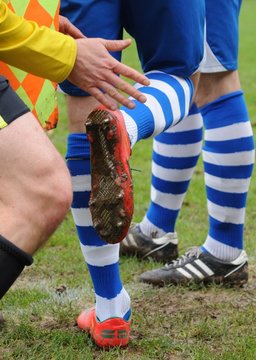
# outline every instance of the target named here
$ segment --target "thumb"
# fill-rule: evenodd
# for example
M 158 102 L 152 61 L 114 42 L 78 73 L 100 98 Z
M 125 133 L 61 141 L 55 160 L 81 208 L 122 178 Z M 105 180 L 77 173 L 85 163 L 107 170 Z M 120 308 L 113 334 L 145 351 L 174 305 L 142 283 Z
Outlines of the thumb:
M 108 51 L 120 51 L 126 48 L 131 45 L 131 39 L 119 40 L 109 40 L 101 39 L 101 41 Z

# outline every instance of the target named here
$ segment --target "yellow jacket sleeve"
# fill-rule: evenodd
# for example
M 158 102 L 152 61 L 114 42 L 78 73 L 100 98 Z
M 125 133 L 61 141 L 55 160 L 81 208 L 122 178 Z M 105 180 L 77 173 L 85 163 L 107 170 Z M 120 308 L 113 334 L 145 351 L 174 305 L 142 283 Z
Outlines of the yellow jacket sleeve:
M 71 71 L 74 65 L 77 49 L 75 39 L 43 26 L 39 27 L 35 22 L 26 20 L 10 11 L 6 4 L 0 0 L 0 60 L 5 62 L 27 72 L 56 82 L 60 82 L 67 78 Z

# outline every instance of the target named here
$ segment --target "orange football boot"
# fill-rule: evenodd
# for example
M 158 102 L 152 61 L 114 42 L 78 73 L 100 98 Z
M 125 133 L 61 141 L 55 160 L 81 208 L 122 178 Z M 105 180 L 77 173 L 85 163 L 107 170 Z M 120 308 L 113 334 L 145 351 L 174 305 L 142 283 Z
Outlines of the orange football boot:
M 90 200 L 89 204 L 94 227 L 100 237 L 105 241 L 109 243 L 117 243 L 123 240 L 127 233 L 131 222 L 134 208 L 132 178 L 129 165 L 129 160 L 131 153 L 130 143 L 123 117 L 120 111 L 112 111 L 102 106 L 91 113 L 85 123 L 87 135 L 90 142 L 91 155 L 91 179 L 92 187 Z
M 77 324 L 80 329 L 85 331 L 89 333 L 97 345 L 101 348 L 123 347 L 125 347 L 128 345 L 130 333 L 131 321 L 126 321 L 122 318 L 114 317 L 101 322 L 97 320 L 95 310 L 95 308 L 91 308 L 93 309 L 86 310 L 81 313 L 77 319 Z

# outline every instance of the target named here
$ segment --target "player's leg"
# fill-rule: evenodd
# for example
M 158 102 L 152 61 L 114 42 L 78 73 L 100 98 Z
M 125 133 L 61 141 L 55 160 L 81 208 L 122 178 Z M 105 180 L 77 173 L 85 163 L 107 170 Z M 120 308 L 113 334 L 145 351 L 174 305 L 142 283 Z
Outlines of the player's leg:
M 63 219 L 70 205 L 71 199 L 71 188 L 70 177 L 63 160 L 54 147 L 35 118 L 26 106 L 17 96 L 4 78 L 0 77 L 0 166 L 1 170 L 0 183 L 0 221 L 1 225 L 0 234 L 0 297 L 2 297 L 22 271 L 24 266 L 32 263 L 32 255 L 49 237 Z
M 232 261 L 239 257 L 243 249 L 243 242 L 246 202 L 250 182 L 254 163 L 254 147 L 253 134 L 244 98 L 242 91 L 234 86 L 234 90 L 226 92 L 223 85 L 219 85 L 220 94 L 225 93 L 201 108 L 205 127 L 205 142 L 203 152 L 203 157 L 205 173 L 205 179 L 209 219 L 209 230 L 207 238 L 202 248 L 217 258 L 226 261 Z M 239 83 L 238 72 L 236 72 L 224 75 L 227 82 L 232 83 L 234 76 L 236 79 L 234 83 Z M 209 78 L 214 77 L 210 75 L 205 75 L 206 80 L 205 83 L 209 83 Z
M 147 1 L 130 1 L 124 2 L 123 9 L 124 26 L 136 41 L 143 69 L 151 82 L 150 87 L 141 87 L 135 84 L 147 97 L 146 104 L 140 104 L 136 101 L 136 108 L 131 111 L 122 107 L 120 111 L 112 112 L 101 108 L 91 113 L 86 124 L 92 146 L 92 204 L 91 208 L 93 221 L 101 237 L 107 241 L 121 241 L 128 229 L 132 215 L 131 186 L 131 175 L 127 165 L 130 154 L 130 148 L 128 139 L 124 134 L 126 129 L 132 146 L 140 140 L 157 135 L 175 125 L 187 115 L 190 107 L 194 89 L 198 75 L 191 75 L 198 69 L 203 53 L 204 1 L 196 1 L 190 2 L 189 7 L 185 1 L 176 2 L 171 0 L 167 5 L 165 1 L 155 2 L 148 10 Z M 177 23 L 177 12 L 186 24 L 181 29 Z M 162 26 L 154 26 L 156 19 Z M 177 36 L 181 40 L 177 46 Z M 190 32 L 191 38 L 186 35 Z M 104 211 L 105 217 L 101 216 Z
M 86 37 L 99 37 L 112 40 L 121 39 L 123 30 L 120 21 L 121 6 L 120 1 L 111 1 L 103 0 L 99 1 L 89 0 L 85 1 L 81 0 L 63 0 L 61 3 L 60 14 L 67 17 L 77 28 L 79 28 Z M 69 131 L 72 133 L 85 133 L 85 121 L 90 113 L 99 103 L 92 96 L 73 85 L 69 81 L 65 81 L 60 84 L 60 88 L 67 96 L 67 100 L 69 120 Z M 116 59 L 121 60 L 121 55 L 119 52 L 111 53 Z M 98 19 L 100 19 L 100 23 L 99 25 Z
M 135 255 L 144 258 L 150 258 L 160 261 L 166 262 L 178 258 L 178 239 L 175 229 L 176 221 L 201 151 L 202 141 L 202 118 L 196 106 L 193 105 L 187 118 L 176 126 L 168 130 L 154 139 L 153 144 L 152 169 L 151 190 L 151 200 L 150 205 L 142 221 L 138 224 L 132 224 L 126 237 L 120 244 L 120 250 L 121 254 Z
M 203 247 L 190 251 L 178 261 L 167 265 L 162 269 L 142 274 L 141 280 L 157 284 L 172 283 L 185 283 L 189 281 L 213 281 L 240 285 L 247 281 L 247 257 L 243 247 L 243 231 L 246 201 L 254 160 L 254 148 L 252 131 L 237 71 L 237 62 L 238 40 L 234 35 L 238 35 L 238 16 L 241 2 L 228 2 L 206 0 L 207 16 L 207 38 L 208 46 L 206 63 L 203 69 L 196 99 L 203 117 L 205 128 L 205 142 L 203 154 L 209 216 L 209 233 Z M 217 13 L 225 14 L 226 23 L 218 22 Z M 218 34 L 226 34 L 226 43 L 221 43 Z
M 180 208 L 196 162 L 200 152 L 202 132 L 202 124 L 201 115 L 194 115 L 187 118 L 180 124 L 158 136 L 154 142 L 154 149 L 153 153 L 154 163 L 151 191 L 151 202 L 150 207 L 140 226 L 132 226 L 126 238 L 121 244 L 122 253 L 129 253 L 145 257 L 150 256 L 158 260 L 167 261 L 169 252 L 169 259 L 177 257 L 177 237 L 174 231 L 176 219 Z M 186 61 L 194 55 L 188 50 L 196 38 L 196 33 L 189 38 L 190 43 L 186 45 L 186 41 L 181 41 L 174 54 L 170 54 L 173 48 L 174 42 L 171 36 L 177 36 L 176 22 L 167 10 L 164 16 L 159 14 L 161 8 L 158 3 L 151 13 L 145 16 L 145 33 L 141 32 L 136 26 L 128 24 L 128 28 L 137 41 L 140 56 L 142 63 L 146 60 L 144 66 L 145 70 L 153 68 L 161 69 L 165 75 L 174 73 L 178 70 L 173 64 L 180 65 L 179 71 L 185 66 Z M 145 44 L 145 34 L 158 40 L 158 54 L 151 53 Z M 174 14 L 185 15 L 182 2 L 176 3 L 174 7 L 171 1 L 169 5 Z M 163 25 L 156 30 L 150 30 L 153 15 Z M 163 105 L 162 109 L 169 115 L 171 110 Z M 191 24 L 187 24 L 185 28 L 191 32 Z M 177 152 L 178 144 L 183 145 L 182 150 Z M 164 18 L 173 20 L 167 25 Z M 170 44 L 167 48 L 163 49 L 163 44 Z M 171 97 L 170 103 L 172 104 L 175 98 Z M 199 19 L 194 13 L 193 19 Z M 193 6 L 188 11 L 194 12 Z M 181 99 L 179 93 L 176 98 Z M 144 10 L 140 9 L 138 15 Z M 183 38 L 184 34 L 178 34 Z M 185 56 L 179 56 L 182 52 Z M 130 3 L 133 8 L 134 2 Z M 161 236 L 160 240 L 155 238 Z M 159 98 L 155 99 L 160 103 Z
M 130 305 L 130 298 L 123 286 L 119 272 L 119 244 L 107 244 L 98 237 L 93 227 L 89 207 L 89 202 L 91 187 L 90 164 L 90 147 L 86 134 L 70 134 L 68 139 L 67 162 L 72 178 L 73 190 L 72 214 L 75 222 L 80 241 L 81 249 L 88 267 L 94 285 L 96 300 L 95 310 L 86 311 L 82 312 L 77 321 L 79 328 L 90 332 L 94 340 L 100 347 L 124 346 L 128 345 L 129 337 L 131 312 Z M 114 334 L 104 339 L 103 332 Z
M 203 68 L 196 100 L 201 110 L 205 127 L 205 142 L 203 154 L 208 205 L 209 219 L 209 233 L 203 248 L 215 257 L 224 261 L 232 261 L 239 257 L 243 248 L 243 232 L 246 202 L 254 161 L 254 146 L 252 130 L 244 97 L 242 92 L 237 69 L 238 49 L 238 22 L 241 0 L 222 2 L 206 0 L 207 26 L 211 32 L 207 38 L 207 53 L 208 60 Z M 221 23 L 216 25 L 216 15 L 221 12 L 230 16 L 229 26 Z M 220 43 L 219 33 L 226 33 L 226 39 L 229 43 Z M 216 49 L 218 44 L 222 48 L 218 51 L 210 49 Z
M 124 346 L 129 342 L 130 321 L 130 298 L 123 286 L 120 278 L 118 261 L 119 257 L 119 245 L 110 245 L 102 241 L 95 232 L 92 222 L 88 204 L 91 190 L 90 161 L 90 146 L 85 131 L 84 123 L 88 115 L 98 104 L 96 100 L 67 82 L 60 85 L 62 89 L 67 95 L 70 134 L 68 138 L 67 151 L 67 164 L 72 177 L 73 195 L 72 212 L 85 261 L 89 269 L 96 295 L 95 310 L 83 311 L 77 319 L 78 327 L 91 333 L 93 340 L 101 347 Z M 119 2 L 99 1 L 92 5 L 92 1 L 65 1 L 61 3 L 61 13 L 66 16 L 89 37 L 103 37 L 111 39 L 120 38 L 120 29 L 118 25 L 119 13 Z M 103 329 L 109 336 L 105 338 L 99 334 Z M 98 18 L 102 19 L 101 26 L 99 26 Z M 118 330 L 113 337 L 114 329 Z M 120 54 L 116 55 L 120 60 Z M 117 334 L 121 335 L 117 340 Z

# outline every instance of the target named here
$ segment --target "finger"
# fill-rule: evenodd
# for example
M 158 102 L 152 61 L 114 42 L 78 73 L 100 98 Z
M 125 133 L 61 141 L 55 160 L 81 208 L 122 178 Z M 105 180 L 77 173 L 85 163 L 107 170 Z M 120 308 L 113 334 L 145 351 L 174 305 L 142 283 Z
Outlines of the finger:
M 69 21 L 68 21 L 66 30 L 67 34 L 74 38 L 74 39 L 85 38 L 85 35 L 76 27 Z
M 110 75 L 106 74 L 105 75 L 107 82 L 111 84 L 116 88 L 127 94 L 131 96 L 137 100 L 142 103 L 146 102 L 147 100 L 146 96 L 144 95 L 137 89 L 130 84 L 119 77 L 111 73 Z
M 76 27 L 72 24 L 70 22 L 68 29 L 68 34 L 75 39 L 84 38 L 86 38 L 86 36 Z
M 131 39 L 117 40 L 111 40 L 101 39 L 102 38 L 98 39 L 101 41 L 108 51 L 120 51 L 130 46 L 131 44 Z
M 113 69 L 115 73 L 122 75 L 139 83 L 146 86 L 150 85 L 150 80 L 144 75 L 135 70 L 130 67 L 115 60 L 116 63 Z
M 59 15 L 59 31 L 69 35 L 75 39 L 84 38 L 86 38 L 85 37 L 81 31 L 69 21 L 66 17 Z
M 103 93 L 102 92 L 102 91 L 95 87 L 91 87 L 93 88 L 86 89 L 87 92 L 94 97 L 102 104 L 106 106 L 108 108 L 112 110 L 117 110 L 118 107 L 115 101 L 114 101 Z
M 134 102 L 123 95 L 113 86 L 107 82 L 103 81 L 101 81 L 99 85 L 102 90 L 109 96 L 114 99 L 119 103 L 131 109 L 132 109 L 135 107 L 135 103 Z

